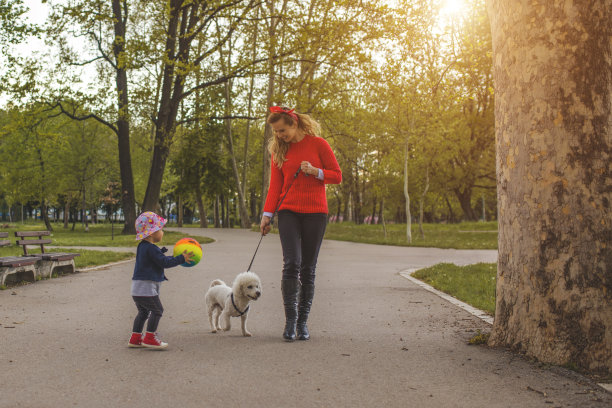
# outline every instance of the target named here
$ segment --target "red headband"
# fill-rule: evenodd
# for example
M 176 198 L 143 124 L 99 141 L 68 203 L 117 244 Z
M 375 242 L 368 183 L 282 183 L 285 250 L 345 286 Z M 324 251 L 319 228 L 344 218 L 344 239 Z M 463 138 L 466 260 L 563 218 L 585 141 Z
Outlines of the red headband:
M 284 113 L 288 115 L 298 123 L 299 119 L 296 113 L 294 113 L 294 109 L 290 109 L 277 106 L 273 106 L 269 108 L 270 112 L 275 113 Z

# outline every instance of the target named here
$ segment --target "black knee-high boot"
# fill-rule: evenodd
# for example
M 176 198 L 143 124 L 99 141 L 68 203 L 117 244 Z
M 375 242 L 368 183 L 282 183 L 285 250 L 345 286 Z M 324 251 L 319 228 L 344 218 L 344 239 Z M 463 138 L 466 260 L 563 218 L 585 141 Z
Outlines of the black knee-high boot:
M 283 298 L 286 320 L 285 328 L 283 334 L 283 338 L 287 341 L 294 341 L 296 337 L 296 328 L 298 309 L 297 311 L 298 295 L 300 284 L 298 279 L 294 279 L 281 280 L 281 290 Z
M 314 294 L 314 284 L 303 284 L 301 287 L 298 306 L 298 316 L 296 328 L 297 330 L 297 338 L 300 340 L 310 340 L 309 332 L 306 324 L 311 307 Z

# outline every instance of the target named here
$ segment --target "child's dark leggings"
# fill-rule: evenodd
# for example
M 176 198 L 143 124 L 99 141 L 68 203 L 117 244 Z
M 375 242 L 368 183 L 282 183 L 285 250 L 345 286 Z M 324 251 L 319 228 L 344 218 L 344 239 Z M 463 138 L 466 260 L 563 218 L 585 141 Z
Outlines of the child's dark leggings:
M 278 214 L 278 226 L 280 238 L 282 246 L 284 263 L 282 279 L 298 279 L 303 284 L 314 284 L 315 280 L 315 272 L 319 251 L 325 231 L 327 222 L 327 214 L 323 213 L 298 213 L 287 210 L 281 210 Z
M 159 296 L 132 296 L 138 310 L 138 313 L 134 321 L 133 328 L 133 333 L 141 333 L 143 329 L 145 322 L 148 318 L 147 327 L 147 332 L 156 332 L 160 318 L 162 317 L 163 309 Z

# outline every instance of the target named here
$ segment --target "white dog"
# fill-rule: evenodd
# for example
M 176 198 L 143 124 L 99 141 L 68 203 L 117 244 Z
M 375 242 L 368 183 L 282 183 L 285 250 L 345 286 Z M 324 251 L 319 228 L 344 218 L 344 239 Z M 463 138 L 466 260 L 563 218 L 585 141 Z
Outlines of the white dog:
M 260 278 L 254 272 L 243 272 L 236 277 L 231 288 L 219 279 L 213 280 L 205 296 L 210 325 L 213 333 L 215 333 L 220 329 L 227 332 L 231 328 L 230 317 L 241 317 L 241 327 L 243 336 L 251 336 L 247 329 L 246 325 L 250 302 L 257 300 L 262 294 Z M 218 326 L 220 318 L 222 326 Z

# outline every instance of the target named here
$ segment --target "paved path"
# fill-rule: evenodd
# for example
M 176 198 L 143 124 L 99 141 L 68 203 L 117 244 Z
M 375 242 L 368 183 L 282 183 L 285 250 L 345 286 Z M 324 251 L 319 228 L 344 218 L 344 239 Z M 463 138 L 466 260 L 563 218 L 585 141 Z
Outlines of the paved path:
M 392 247 L 325 241 L 320 254 L 316 294 L 310 321 L 312 341 L 289 343 L 282 342 L 283 315 L 279 283 L 282 260 L 278 235 L 265 236 L 253 267 L 263 280 L 263 297 L 252 306 L 249 323 L 253 338 L 241 338 L 238 319 L 233 319 L 233 329 L 227 333 L 210 334 L 203 298 L 210 281 L 217 277 L 229 282 L 248 266 L 259 237 L 250 231 L 206 230 L 188 230 L 215 238 L 217 242 L 204 246 L 204 259 L 197 267 L 168 269 L 169 281 L 162 286 L 162 300 L 166 310 L 160 325 L 161 337 L 171 345 L 166 352 L 126 348 L 126 344 L 136 310 L 128 293 L 133 263 L 125 264 L 0 291 L 0 407 L 265 407 L 612 407 L 612 396 L 581 377 L 559 368 L 543 368 L 511 353 L 465 344 L 477 329 L 487 330 L 489 325 L 399 276 L 400 271 L 446 261 L 461 264 L 495 260 L 495 251 L 465 251 Z

